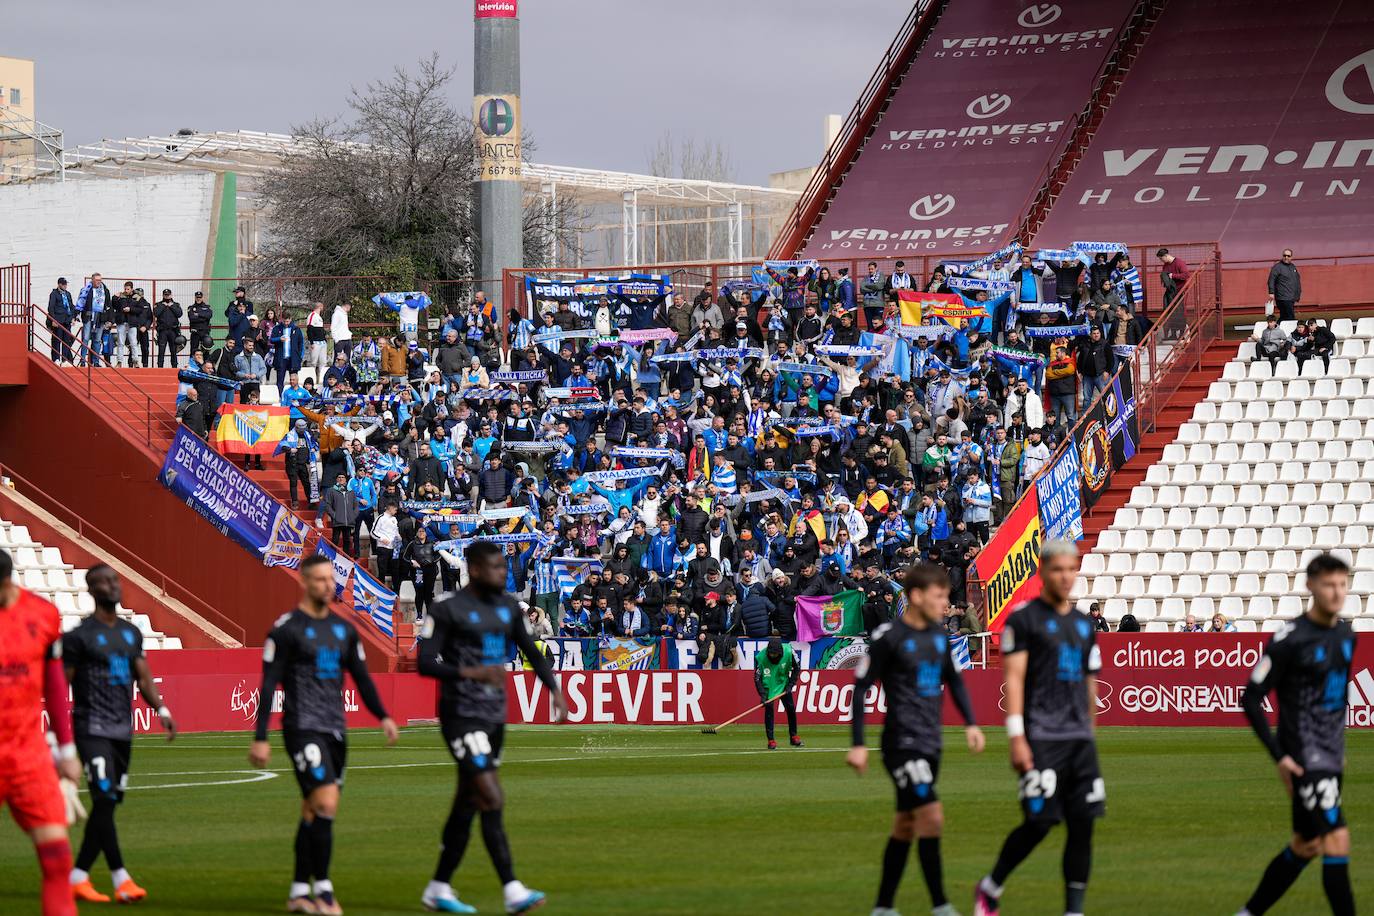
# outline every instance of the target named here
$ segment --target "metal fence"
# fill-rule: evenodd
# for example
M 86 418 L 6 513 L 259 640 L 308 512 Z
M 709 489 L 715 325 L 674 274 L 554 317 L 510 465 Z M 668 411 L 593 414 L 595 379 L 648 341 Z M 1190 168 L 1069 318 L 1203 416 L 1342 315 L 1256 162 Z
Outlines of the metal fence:
M 759 261 L 716 262 L 575 268 L 548 270 L 507 269 L 503 274 L 502 309 L 533 317 L 524 295 L 524 278 L 528 275 L 551 279 L 573 280 L 593 276 L 614 276 L 632 272 L 666 274 L 672 277 L 675 296 L 693 297 L 705 286 L 714 293 L 724 281 L 749 279 Z M 859 289 L 870 262 L 876 262 L 878 271 L 885 276 L 891 275 L 898 261 L 903 262 L 906 271 L 923 286 L 937 266 L 947 263 L 963 263 L 990 253 L 982 250 L 957 250 L 950 252 L 909 255 L 867 255 L 860 253 L 853 257 L 816 259 L 820 268 L 829 268 L 832 277 L 837 277 L 841 268 L 846 269 L 855 286 L 856 301 L 861 301 Z M 1219 258 L 1219 247 L 1213 242 L 1182 242 L 1126 246 L 1133 264 L 1139 269 L 1144 290 L 1144 301 L 1137 304 L 1137 312 L 1147 316 L 1162 312 L 1164 303 L 1164 289 L 1155 253 L 1161 246 L 1190 266 L 1213 262 Z

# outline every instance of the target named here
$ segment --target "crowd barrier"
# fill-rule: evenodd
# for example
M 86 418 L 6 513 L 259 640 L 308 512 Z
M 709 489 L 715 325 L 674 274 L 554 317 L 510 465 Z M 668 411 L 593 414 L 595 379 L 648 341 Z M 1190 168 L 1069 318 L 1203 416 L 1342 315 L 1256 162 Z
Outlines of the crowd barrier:
M 1099 676 L 1097 723 L 1106 726 L 1245 726 L 1240 703 L 1251 670 L 1260 657 L 1267 634 L 1099 634 L 1103 668 Z M 569 702 L 571 724 L 703 726 L 723 722 L 757 703 L 752 670 L 599 670 L 562 666 L 556 673 Z M 261 656 L 257 649 L 149 652 L 149 661 L 163 696 L 183 731 L 250 731 L 254 726 L 260 702 Z M 842 725 L 850 722 L 855 654 L 847 666 L 804 670 L 794 695 L 802 725 Z M 399 723 L 434 720 L 436 713 L 436 683 L 413 673 L 373 674 L 384 702 Z M 547 724 L 552 720 L 548 692 L 532 673 L 519 671 L 508 675 L 508 718 L 512 723 Z M 1352 665 L 1347 725 L 1360 728 L 1374 728 L 1374 644 L 1356 647 Z M 975 669 L 964 672 L 979 723 L 1002 724 L 1002 671 Z M 376 726 L 350 683 L 345 698 L 350 726 Z M 139 734 L 161 731 L 153 711 L 139 700 L 135 711 L 134 726 Z M 887 709 L 885 693 L 876 685 L 865 699 L 866 709 L 878 723 Z M 945 722 L 952 725 L 960 722 L 950 702 L 945 703 Z M 761 711 L 744 717 L 745 724 L 762 722 Z M 272 702 L 280 710 L 280 691 Z

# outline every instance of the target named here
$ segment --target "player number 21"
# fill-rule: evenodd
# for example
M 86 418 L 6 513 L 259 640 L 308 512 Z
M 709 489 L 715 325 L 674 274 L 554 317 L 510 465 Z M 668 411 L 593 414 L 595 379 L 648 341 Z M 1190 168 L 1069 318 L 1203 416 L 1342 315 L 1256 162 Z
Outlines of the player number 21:
M 451 743 L 456 756 L 461 759 L 468 753 L 478 756 L 488 756 L 491 752 L 491 747 L 488 735 L 482 731 L 470 732 Z
M 319 767 L 322 761 L 322 755 L 319 747 L 315 742 L 307 745 L 300 751 L 293 755 L 297 770 L 303 772 L 309 767 Z
M 893 776 L 899 788 L 905 788 L 909 785 L 914 784 L 918 785 L 933 782 L 933 777 L 931 767 L 927 761 L 923 759 L 908 760 L 903 766 L 894 771 Z

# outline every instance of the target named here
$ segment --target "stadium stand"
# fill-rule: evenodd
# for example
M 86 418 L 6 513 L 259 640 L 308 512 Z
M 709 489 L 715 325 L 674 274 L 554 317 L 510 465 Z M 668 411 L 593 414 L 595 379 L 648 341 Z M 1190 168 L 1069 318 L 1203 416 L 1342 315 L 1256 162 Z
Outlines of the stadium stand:
M 1147 632 L 1180 628 L 1190 616 L 1205 627 L 1218 612 L 1239 631 L 1271 631 L 1301 611 L 1304 565 L 1319 551 L 1332 550 L 1357 568 L 1347 609 L 1357 630 L 1374 631 L 1374 493 L 1374 357 L 1366 355 L 1374 344 L 1374 317 L 1334 319 L 1329 327 L 1338 341 L 1328 372 L 1318 358 L 1299 365 L 1291 356 L 1276 365 L 1255 357 L 1256 341 L 1265 324 L 1256 324 L 1253 338 L 1242 343 L 1158 462 L 1154 463 L 1083 562 L 1081 598 L 1102 601 L 1104 614 L 1115 624 L 1130 612 Z M 1281 329 L 1291 334 L 1294 322 L 1284 322 Z
M 86 570 L 65 562 L 59 548 L 44 545 L 33 540 L 28 527 L 0 519 L 0 547 L 10 552 L 14 562 L 15 577 L 22 586 L 56 605 L 61 613 L 64 632 L 73 628 L 94 609 L 93 600 L 86 590 Z M 121 605 L 118 613 L 135 625 L 144 635 L 146 649 L 181 649 L 182 645 L 180 638 L 166 636 L 153 628 L 148 615 L 135 612 Z

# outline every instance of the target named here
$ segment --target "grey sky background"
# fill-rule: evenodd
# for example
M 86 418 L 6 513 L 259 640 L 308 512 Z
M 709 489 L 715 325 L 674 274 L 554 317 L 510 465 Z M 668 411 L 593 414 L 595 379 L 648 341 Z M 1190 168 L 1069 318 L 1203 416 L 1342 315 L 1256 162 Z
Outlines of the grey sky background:
M 823 151 L 823 115 L 847 113 L 911 6 L 904 0 L 676 0 L 521 0 L 522 100 L 525 129 L 537 142 L 536 160 L 550 164 L 644 172 L 647 151 L 664 131 L 719 142 L 730 152 L 738 182 L 764 184 L 770 172 L 814 165 Z M 155 0 L 67 0 L 12 9 L 0 41 L 0 54 L 36 60 L 38 119 L 64 129 L 68 146 L 110 138 L 172 133 L 175 129 L 284 131 L 313 117 L 342 113 L 348 92 L 437 50 L 445 65 L 457 67 L 452 100 L 460 111 L 470 111 L 473 29 L 471 0 L 334 0 L 235 0 L 233 4 Z

